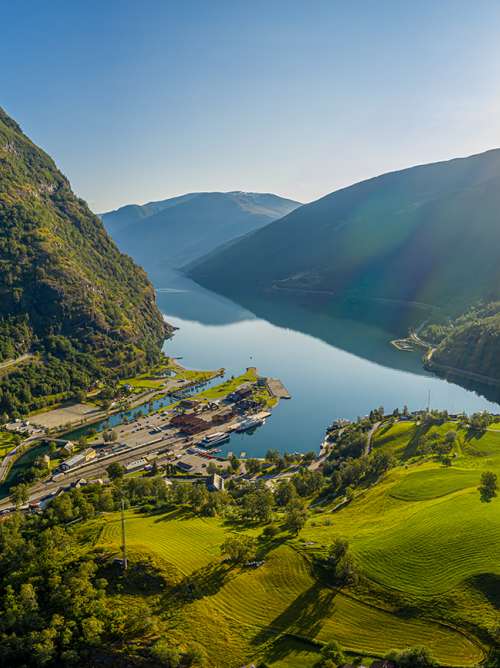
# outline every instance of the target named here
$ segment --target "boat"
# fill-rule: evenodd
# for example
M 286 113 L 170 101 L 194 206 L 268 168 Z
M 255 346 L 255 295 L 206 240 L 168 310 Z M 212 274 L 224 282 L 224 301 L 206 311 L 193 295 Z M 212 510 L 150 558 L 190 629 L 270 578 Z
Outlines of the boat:
M 236 432 L 240 433 L 255 428 L 264 424 L 265 420 L 262 418 L 257 418 L 248 418 L 239 423 L 235 430 Z
M 204 447 L 212 447 L 222 443 L 230 440 L 230 435 L 225 432 L 216 432 L 216 433 L 208 435 L 200 442 L 200 445 Z

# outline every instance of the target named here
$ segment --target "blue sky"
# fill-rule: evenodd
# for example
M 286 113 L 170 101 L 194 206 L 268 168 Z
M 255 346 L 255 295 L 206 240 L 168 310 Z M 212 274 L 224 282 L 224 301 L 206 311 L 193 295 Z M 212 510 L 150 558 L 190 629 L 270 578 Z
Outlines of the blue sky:
M 131 202 L 143 202 L 196 190 L 249 190 L 274 192 L 306 202 L 358 180 L 401 167 L 464 155 L 500 146 L 500 3 L 490 0 L 423 0 L 305 1 L 140 0 L 3 1 L 0 52 L 1 105 L 20 123 L 25 131 L 54 157 L 76 190 L 98 212 Z

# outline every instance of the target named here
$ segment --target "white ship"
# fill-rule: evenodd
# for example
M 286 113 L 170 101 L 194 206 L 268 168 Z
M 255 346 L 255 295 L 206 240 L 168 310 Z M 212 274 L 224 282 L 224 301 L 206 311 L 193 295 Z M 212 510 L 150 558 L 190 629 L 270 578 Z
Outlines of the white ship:
M 264 418 L 257 418 L 248 418 L 239 423 L 235 430 L 237 432 L 243 432 L 254 428 L 260 426 L 262 426 L 265 422 Z
M 200 443 L 203 447 L 210 447 L 210 448 L 227 441 L 230 440 L 230 435 L 226 432 L 216 432 L 206 436 Z

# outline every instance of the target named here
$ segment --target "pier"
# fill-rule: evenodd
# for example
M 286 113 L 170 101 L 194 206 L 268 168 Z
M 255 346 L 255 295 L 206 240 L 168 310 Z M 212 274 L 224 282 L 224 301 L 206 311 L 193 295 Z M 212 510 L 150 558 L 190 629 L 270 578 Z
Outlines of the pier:
M 267 378 L 267 381 L 266 381 L 269 392 L 275 397 L 279 399 L 291 399 L 291 395 L 283 384 L 279 379 L 271 378 Z

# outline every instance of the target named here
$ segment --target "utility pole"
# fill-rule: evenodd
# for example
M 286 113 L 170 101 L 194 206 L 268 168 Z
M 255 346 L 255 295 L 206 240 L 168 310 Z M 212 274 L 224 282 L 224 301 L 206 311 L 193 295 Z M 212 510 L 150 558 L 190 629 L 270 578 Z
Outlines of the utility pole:
M 428 393 L 428 398 L 427 413 L 430 413 L 431 397 L 431 391 L 429 388 Z
M 127 556 L 126 549 L 126 539 L 125 528 L 124 505 L 124 500 L 122 494 L 121 501 L 121 518 L 122 540 L 122 562 L 123 570 L 126 571 L 128 566 Z

